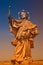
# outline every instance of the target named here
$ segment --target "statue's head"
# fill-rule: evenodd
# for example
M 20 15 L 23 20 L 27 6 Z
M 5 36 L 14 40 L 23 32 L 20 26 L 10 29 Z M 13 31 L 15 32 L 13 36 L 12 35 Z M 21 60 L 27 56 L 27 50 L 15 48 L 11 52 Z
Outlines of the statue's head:
M 23 10 L 20 12 L 17 13 L 19 14 L 21 19 L 28 19 L 29 15 L 29 12 L 27 12 L 24 10 Z
M 26 11 L 22 11 L 21 14 L 21 18 L 23 19 L 27 18 L 27 14 Z

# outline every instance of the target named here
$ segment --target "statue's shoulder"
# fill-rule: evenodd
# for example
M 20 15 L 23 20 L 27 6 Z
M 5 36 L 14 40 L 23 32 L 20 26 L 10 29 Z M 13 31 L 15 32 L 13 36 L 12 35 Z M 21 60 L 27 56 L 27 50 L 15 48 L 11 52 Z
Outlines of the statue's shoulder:
M 17 19 L 16 20 L 17 22 L 21 22 L 23 20 Z
M 36 24 L 32 22 L 27 20 L 28 25 L 30 28 L 34 28 L 38 26 Z
M 19 23 L 23 20 L 12 18 L 12 22 L 16 22 Z

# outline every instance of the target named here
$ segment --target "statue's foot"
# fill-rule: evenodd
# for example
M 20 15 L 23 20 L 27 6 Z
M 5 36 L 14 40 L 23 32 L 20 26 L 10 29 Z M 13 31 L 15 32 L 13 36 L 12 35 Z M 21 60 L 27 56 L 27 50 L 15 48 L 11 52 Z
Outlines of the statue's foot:
M 11 64 L 14 65 L 19 65 L 21 63 L 14 60 L 11 60 Z
M 32 64 L 32 58 L 28 58 L 30 57 L 26 58 L 22 61 L 17 61 L 11 60 L 12 64 L 13 65 L 28 65 Z

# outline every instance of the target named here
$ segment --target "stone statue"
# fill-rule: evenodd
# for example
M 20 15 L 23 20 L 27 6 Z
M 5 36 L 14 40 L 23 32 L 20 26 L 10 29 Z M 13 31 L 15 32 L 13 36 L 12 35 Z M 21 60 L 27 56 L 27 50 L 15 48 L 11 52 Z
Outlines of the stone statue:
M 11 42 L 11 44 L 15 46 L 14 53 L 14 55 L 11 61 L 13 62 L 17 62 L 20 63 L 26 60 L 31 61 L 32 61 L 31 52 L 31 48 L 34 48 L 34 39 L 37 34 L 38 36 L 38 32 L 37 25 L 32 23 L 28 18 L 27 13 L 27 12 L 23 10 L 24 11 L 20 12 L 20 18 L 22 19 L 19 19 L 11 18 L 11 15 L 9 13 L 8 16 L 9 24 L 10 32 L 16 36 L 14 38 Z

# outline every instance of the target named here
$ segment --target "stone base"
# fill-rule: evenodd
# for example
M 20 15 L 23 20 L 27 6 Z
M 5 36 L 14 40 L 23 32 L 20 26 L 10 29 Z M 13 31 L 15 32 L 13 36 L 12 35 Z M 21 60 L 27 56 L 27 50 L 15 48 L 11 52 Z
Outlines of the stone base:
M 0 60 L 0 65 L 24 65 L 25 64 L 26 65 L 28 64 L 29 65 L 28 62 L 25 61 L 20 64 L 18 64 L 16 61 L 16 64 L 13 64 L 9 61 L 3 61 L 1 62 Z M 34 62 L 30 63 L 30 65 L 43 65 L 43 61 L 32 61 Z M 24 63 L 24 62 L 25 62 L 26 63 Z
M 12 65 L 28 65 L 32 64 L 32 59 L 28 58 L 30 59 L 25 59 L 24 61 L 20 62 L 12 62 Z

